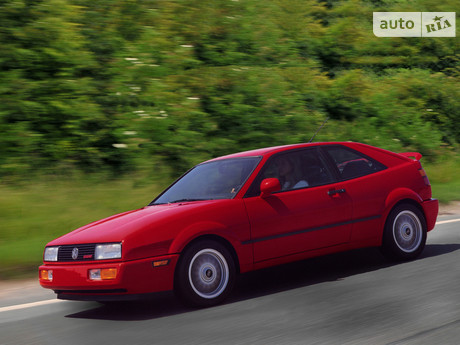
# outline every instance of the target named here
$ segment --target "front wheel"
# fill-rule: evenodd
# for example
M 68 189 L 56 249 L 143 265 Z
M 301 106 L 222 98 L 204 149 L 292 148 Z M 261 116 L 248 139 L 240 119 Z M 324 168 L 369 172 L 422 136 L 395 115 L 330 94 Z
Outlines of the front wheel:
M 382 251 L 385 256 L 391 260 L 402 261 L 410 260 L 414 259 L 420 255 L 424 248 L 426 240 L 427 232 L 426 220 L 423 214 L 416 206 L 409 204 L 402 204 L 395 207 L 390 213 L 386 222 L 383 237 Z
M 195 243 L 186 249 L 180 259 L 176 273 L 175 282 L 175 291 L 179 298 L 186 304 L 192 306 L 205 307 L 214 305 L 219 303 L 227 297 L 234 285 L 236 272 L 234 260 L 226 247 L 218 242 L 208 240 Z

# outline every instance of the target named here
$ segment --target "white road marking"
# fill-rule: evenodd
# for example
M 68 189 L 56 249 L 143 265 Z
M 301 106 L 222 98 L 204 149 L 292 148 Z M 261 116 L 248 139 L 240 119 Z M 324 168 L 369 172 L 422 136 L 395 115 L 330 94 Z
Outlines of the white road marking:
M 460 222 L 460 219 L 453 219 L 449 220 L 441 221 L 436 222 L 436 225 L 447 224 L 447 223 Z
M 28 303 L 4 307 L 0 307 L 0 313 L 3 312 L 16 310 L 34 307 L 39 306 L 56 303 L 59 302 L 63 302 L 62 300 L 56 299 L 52 299 L 50 300 L 46 300 L 35 302 Z

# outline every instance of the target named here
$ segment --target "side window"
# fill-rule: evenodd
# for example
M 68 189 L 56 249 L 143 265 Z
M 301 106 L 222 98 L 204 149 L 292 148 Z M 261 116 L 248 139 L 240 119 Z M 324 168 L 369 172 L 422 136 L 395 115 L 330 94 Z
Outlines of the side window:
M 283 191 L 286 191 L 332 183 L 334 179 L 331 173 L 327 168 L 317 149 L 308 149 L 306 150 L 296 150 L 298 151 L 277 154 L 269 159 L 257 177 L 248 191 L 246 197 L 256 196 L 260 194 L 260 184 L 264 178 L 277 178 L 280 182 Z
M 384 165 L 354 150 L 341 146 L 333 146 L 324 148 L 334 162 L 338 170 L 342 180 L 347 180 L 363 176 L 386 169 Z

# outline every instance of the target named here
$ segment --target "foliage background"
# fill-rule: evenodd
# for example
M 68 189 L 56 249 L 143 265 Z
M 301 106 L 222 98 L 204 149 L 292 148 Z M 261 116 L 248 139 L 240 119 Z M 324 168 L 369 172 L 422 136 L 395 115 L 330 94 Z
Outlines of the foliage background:
M 372 31 L 372 11 L 456 11 L 458 1 L 348 0 L 267 0 L 175 0 L 97 0 L 1 0 L 0 6 L 0 175 L 3 181 L 38 173 L 103 172 L 114 176 L 143 167 L 157 171 L 161 168 L 176 176 L 195 163 L 218 155 L 265 146 L 307 141 L 326 117 L 331 119 L 315 140 L 350 140 L 368 143 L 393 150 L 417 150 L 432 160 L 457 152 L 460 137 L 459 48 L 458 32 L 455 38 L 376 38 Z

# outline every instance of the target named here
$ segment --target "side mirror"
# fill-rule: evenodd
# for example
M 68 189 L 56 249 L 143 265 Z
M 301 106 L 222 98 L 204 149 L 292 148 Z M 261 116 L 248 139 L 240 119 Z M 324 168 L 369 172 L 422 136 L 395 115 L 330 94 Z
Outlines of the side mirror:
M 261 182 L 260 189 L 261 193 L 260 195 L 262 198 L 267 197 L 273 193 L 281 190 L 281 185 L 278 179 L 276 178 L 266 178 Z

